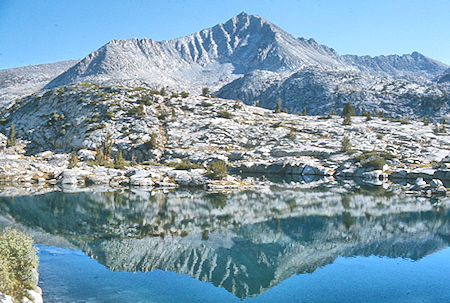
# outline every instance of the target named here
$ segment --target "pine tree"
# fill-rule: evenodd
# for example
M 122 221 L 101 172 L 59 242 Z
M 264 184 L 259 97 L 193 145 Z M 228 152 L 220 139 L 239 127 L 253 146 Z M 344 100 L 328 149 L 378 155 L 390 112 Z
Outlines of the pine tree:
M 124 159 L 123 158 L 122 151 L 119 151 L 117 155 L 114 158 L 114 168 L 119 169 L 125 167 L 126 163 Z
M 72 152 L 69 157 L 69 163 L 68 168 L 70 169 L 76 167 L 78 163 L 78 159 L 79 160 L 77 155 L 76 152 Z
M 350 140 L 347 136 L 344 136 L 341 142 L 341 150 L 344 152 L 346 152 L 350 150 L 352 146 Z
M 343 125 L 351 125 L 351 116 L 350 114 L 346 114 L 345 116 L 344 114 Z
M 280 113 L 281 111 L 281 99 L 279 98 L 277 98 L 277 102 L 276 104 L 275 111 L 273 112 L 277 113 Z
M 351 105 L 348 101 L 344 107 L 342 115 L 344 118 L 347 115 L 353 116 L 355 113 L 354 109 Z
M 11 123 L 10 128 L 10 130 L 9 135 L 7 139 L 7 143 L 6 145 L 7 147 L 11 147 L 16 145 L 15 132 L 15 127 L 14 123 Z
M 210 93 L 210 91 L 208 87 L 204 87 L 202 90 L 202 94 L 201 95 L 205 97 L 209 97 Z
M 112 136 L 111 133 L 108 132 L 105 139 L 102 144 L 102 151 L 104 156 L 104 160 L 108 160 L 110 155 L 111 149 L 113 142 L 111 139 Z

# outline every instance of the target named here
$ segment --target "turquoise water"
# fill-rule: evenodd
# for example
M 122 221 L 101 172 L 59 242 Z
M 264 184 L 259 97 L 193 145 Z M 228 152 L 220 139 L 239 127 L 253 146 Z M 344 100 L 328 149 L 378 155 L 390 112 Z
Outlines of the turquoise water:
M 238 302 L 242 301 L 275 302 L 417 302 L 450 303 L 450 199 L 445 197 L 431 198 L 408 196 L 387 192 L 380 188 L 363 189 L 342 193 L 341 189 L 325 188 L 318 190 L 287 190 L 274 188 L 265 192 L 215 193 L 198 190 L 154 191 L 117 191 L 53 192 L 40 195 L 0 197 L 0 227 L 11 225 L 32 234 L 39 252 L 40 285 L 46 303 L 59 302 Z
M 422 302 L 450 302 L 450 247 L 416 261 L 401 258 L 367 257 L 338 258 L 331 264 L 320 268 L 311 274 L 294 275 L 259 296 L 247 298 L 246 302 L 384 302 L 403 302 L 407 303 Z M 241 300 L 222 288 L 216 287 L 210 283 L 202 282 L 183 274 L 178 274 L 168 271 L 155 270 L 145 273 L 112 272 L 79 250 L 62 249 L 49 246 L 39 246 L 39 250 L 41 281 L 40 286 L 45 290 L 44 295 L 45 302 L 240 302 Z

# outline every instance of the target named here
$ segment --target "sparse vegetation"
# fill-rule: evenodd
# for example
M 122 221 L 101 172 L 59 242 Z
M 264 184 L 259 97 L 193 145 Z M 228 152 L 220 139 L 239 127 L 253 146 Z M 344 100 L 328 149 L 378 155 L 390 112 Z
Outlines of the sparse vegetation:
M 105 113 L 105 117 L 109 119 L 113 118 L 114 114 L 114 112 L 112 111 L 108 111 Z
M 149 140 L 144 143 L 144 147 L 148 150 L 152 150 L 158 148 L 157 138 L 157 134 L 153 132 L 150 136 L 150 140 Z
M 350 114 L 346 114 L 345 116 L 344 114 L 344 118 L 342 124 L 345 125 L 351 125 L 352 121 L 351 120 L 351 116 Z
M 218 113 L 218 117 L 229 119 L 231 119 L 233 115 L 227 111 L 222 110 L 224 111 L 219 111 Z
M 371 167 L 375 169 L 376 170 L 382 170 L 385 164 L 386 164 L 385 159 L 376 156 L 372 158 L 371 158 L 366 161 L 361 163 L 362 167 Z
M 16 145 L 15 132 L 15 124 L 11 122 L 9 134 L 7 140 L 6 147 L 11 147 Z
M 242 108 L 242 104 L 240 100 L 238 99 L 236 99 L 234 104 L 233 107 L 235 109 L 240 109 Z
M 202 169 L 204 168 L 202 165 L 194 163 L 192 163 L 188 160 L 184 160 L 181 162 L 169 162 L 164 164 L 167 166 L 172 167 L 177 170 L 183 170 L 198 169 Z
M 281 111 L 281 99 L 279 98 L 277 98 L 277 101 L 276 106 L 274 112 L 276 113 L 280 113 Z
M 348 115 L 349 116 L 353 116 L 355 114 L 355 110 L 354 109 L 351 105 L 350 102 L 347 102 L 344 107 L 343 110 L 342 116 L 344 117 Z
M 296 134 L 295 132 L 291 130 L 286 136 L 286 138 L 293 140 L 297 139 L 296 138 Z
M 214 161 L 210 162 L 207 168 L 207 172 L 206 175 L 211 178 L 216 179 L 220 179 L 226 177 L 228 174 L 228 170 L 227 166 L 225 162 L 221 160 L 217 160 L 219 161 Z
M 394 155 L 388 152 L 384 151 L 364 151 L 363 153 L 355 157 L 355 161 L 356 160 L 360 162 L 362 167 L 371 167 L 377 170 L 382 170 L 385 164 L 386 164 L 386 160 L 391 160 L 397 157 L 394 156 Z
M 120 169 L 124 168 L 127 164 L 125 160 L 124 161 L 121 149 L 114 157 L 114 168 L 119 169 Z
M 349 137 L 346 136 L 345 135 L 341 141 L 341 149 L 343 152 L 347 152 L 351 150 L 352 147 Z
M 369 121 L 373 120 L 372 119 L 372 117 L 370 113 L 368 112 L 366 112 L 361 115 L 366 117 L 366 122 Z
M 3 293 L 13 297 L 18 302 L 22 302 L 22 298 L 27 297 L 27 290 L 33 289 L 37 286 L 37 282 L 33 277 L 32 271 L 37 269 L 38 260 L 36 255 L 36 251 L 33 247 L 31 237 L 13 229 L 6 229 L 0 235 L 0 293 Z
M 69 161 L 68 168 L 71 169 L 77 166 L 79 160 L 77 155 L 76 152 L 71 152 L 73 153 L 70 153 L 69 157 Z
M 201 95 L 205 97 L 209 97 L 210 95 L 210 91 L 208 87 L 204 87 L 202 90 L 202 91 Z
M 144 107 L 142 104 L 139 105 L 130 109 L 128 112 L 131 115 L 135 115 L 141 118 L 145 116 Z
M 213 106 L 213 104 L 209 102 L 205 101 L 202 101 L 201 104 L 201 106 L 205 107 L 209 107 Z

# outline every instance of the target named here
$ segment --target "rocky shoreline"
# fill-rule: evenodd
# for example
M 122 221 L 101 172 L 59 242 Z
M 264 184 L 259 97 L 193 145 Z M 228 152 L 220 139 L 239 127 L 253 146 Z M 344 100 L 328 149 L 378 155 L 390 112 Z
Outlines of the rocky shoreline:
M 411 169 L 395 168 L 385 165 L 382 170 L 371 167 L 360 167 L 358 163 L 351 165 L 347 163 L 335 170 L 319 165 L 301 163 L 298 159 L 290 158 L 270 162 L 258 161 L 247 161 L 235 164 L 228 162 L 228 175 L 221 178 L 214 178 L 208 177 L 206 168 L 187 168 L 180 169 L 162 164 L 153 163 L 149 164 L 137 164 L 124 167 L 120 169 L 92 164 L 92 160 L 79 161 L 75 167 L 69 169 L 69 162 L 70 154 L 57 154 L 49 151 L 40 153 L 33 156 L 25 156 L 19 147 L 12 149 L 6 149 L 0 153 L 0 187 L 7 188 L 13 188 L 18 192 L 52 191 L 55 186 L 73 190 L 99 186 L 119 188 L 172 189 L 183 187 L 190 187 L 216 191 L 258 189 L 258 187 L 282 183 L 286 186 L 315 186 L 341 180 L 356 180 L 357 183 L 387 188 L 393 184 L 407 192 L 428 195 L 446 195 L 450 194 L 447 189 L 450 179 L 450 163 L 445 162 L 438 167 L 419 167 Z M 88 155 L 93 156 L 93 151 L 81 150 L 78 154 L 82 157 Z M 8 190 L 3 190 L 3 195 L 8 194 Z

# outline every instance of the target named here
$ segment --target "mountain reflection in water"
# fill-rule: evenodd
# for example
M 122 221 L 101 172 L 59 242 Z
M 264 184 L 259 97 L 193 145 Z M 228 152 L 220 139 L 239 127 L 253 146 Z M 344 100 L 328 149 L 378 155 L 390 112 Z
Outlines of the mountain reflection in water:
M 332 263 L 340 256 L 386 256 L 392 258 L 402 257 L 417 260 L 426 255 L 449 246 L 450 236 L 450 224 L 449 199 L 431 200 L 425 198 L 372 192 L 358 192 L 351 194 L 342 194 L 331 191 L 274 191 L 262 192 L 214 193 L 202 191 L 179 190 L 167 193 L 160 191 L 90 192 L 70 193 L 56 192 L 33 196 L 5 197 L 0 198 L 0 213 L 4 218 L 21 226 L 30 232 L 40 233 L 39 244 L 46 244 L 58 237 L 66 240 L 113 271 L 145 272 L 158 269 L 186 274 L 198 280 L 210 282 L 216 286 L 224 288 L 239 298 L 261 294 L 294 274 L 310 273 L 321 267 Z

